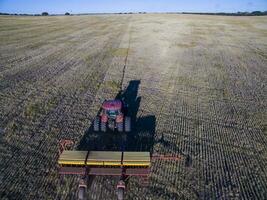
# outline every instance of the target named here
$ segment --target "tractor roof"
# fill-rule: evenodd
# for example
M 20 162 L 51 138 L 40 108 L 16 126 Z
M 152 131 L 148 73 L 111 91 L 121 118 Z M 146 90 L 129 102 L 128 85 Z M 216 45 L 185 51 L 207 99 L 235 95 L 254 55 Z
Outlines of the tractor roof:
M 104 102 L 102 106 L 103 109 L 108 110 L 118 110 L 122 108 L 122 104 L 121 100 L 108 100 Z

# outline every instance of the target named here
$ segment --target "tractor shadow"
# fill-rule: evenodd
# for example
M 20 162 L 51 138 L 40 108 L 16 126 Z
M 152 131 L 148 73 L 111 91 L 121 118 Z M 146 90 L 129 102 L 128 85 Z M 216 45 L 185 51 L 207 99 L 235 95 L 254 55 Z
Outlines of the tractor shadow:
M 153 152 L 154 138 L 155 132 L 156 120 L 155 116 L 151 115 L 137 118 L 137 114 L 140 106 L 141 98 L 138 94 L 140 80 L 131 80 L 125 90 L 121 91 L 116 95 L 115 99 L 122 99 L 128 106 L 127 115 L 131 117 L 132 125 L 132 131 L 128 133 L 120 133 L 116 131 L 109 130 L 105 133 L 101 132 L 93 132 L 93 122 L 87 130 L 84 135 L 77 147 L 78 150 L 89 151 L 145 151 Z

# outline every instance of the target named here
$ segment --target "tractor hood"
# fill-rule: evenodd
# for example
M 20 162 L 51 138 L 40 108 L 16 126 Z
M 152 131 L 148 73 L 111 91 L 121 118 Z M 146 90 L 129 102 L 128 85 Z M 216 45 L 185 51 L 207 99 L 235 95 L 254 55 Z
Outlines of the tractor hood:
M 120 110 L 122 107 L 122 102 L 119 100 L 107 100 L 109 101 L 105 101 L 102 106 L 103 109 L 106 110 Z

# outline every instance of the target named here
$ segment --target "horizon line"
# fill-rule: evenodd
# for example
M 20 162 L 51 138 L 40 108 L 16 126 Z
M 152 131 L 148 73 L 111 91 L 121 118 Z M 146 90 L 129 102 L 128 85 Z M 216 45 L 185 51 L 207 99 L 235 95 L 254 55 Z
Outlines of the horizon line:
M 192 13 L 199 14 L 203 13 L 204 14 L 221 14 L 219 13 L 230 14 L 246 13 L 261 12 L 267 12 L 267 10 L 256 10 L 254 11 L 245 11 L 227 12 L 221 11 L 213 12 L 199 11 L 201 12 L 189 11 L 167 11 L 163 12 L 159 11 L 152 11 L 154 12 L 148 11 L 130 11 L 112 12 L 90 12 L 72 13 L 68 11 L 67 11 L 63 13 L 49 13 L 48 11 L 44 11 L 40 13 L 18 13 L 1 11 L 0 12 L 2 14 L 16 15 L 14 14 L 22 15 L 39 15 L 43 13 L 43 12 L 47 12 L 50 15 L 63 15 L 66 13 L 70 13 L 70 15 L 96 14 L 152 14 L 159 13 L 157 14 L 172 13 L 176 14 L 174 13 L 180 14 L 187 13 L 191 14 Z

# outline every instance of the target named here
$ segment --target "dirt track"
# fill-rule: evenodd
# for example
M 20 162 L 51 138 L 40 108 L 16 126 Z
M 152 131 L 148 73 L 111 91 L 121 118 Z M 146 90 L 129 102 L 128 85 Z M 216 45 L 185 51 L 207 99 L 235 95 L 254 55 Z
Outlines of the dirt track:
M 99 136 L 90 132 L 91 123 L 104 99 L 114 98 L 118 92 L 126 59 L 126 69 L 123 83 L 135 123 L 135 130 L 127 138 L 127 150 L 141 150 L 164 154 L 173 153 L 182 155 L 184 159 L 179 162 L 171 162 L 159 161 L 153 162 L 149 186 L 144 189 L 136 179 L 130 179 L 126 199 L 267 199 L 267 146 L 266 115 L 267 17 L 230 17 L 187 15 L 159 15 L 68 16 L 68 17 L 0 17 L 0 127 L 3 131 L 0 136 L 0 198 L 5 199 L 72 199 L 76 196 L 77 179 L 69 178 L 60 186 L 56 166 L 58 141 L 63 138 L 73 139 L 76 143 L 76 148 L 103 149 L 120 149 L 119 135 Z M 115 198 L 116 179 L 109 177 L 96 177 L 93 181 L 88 195 L 88 199 L 100 199 Z

